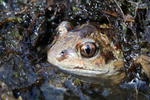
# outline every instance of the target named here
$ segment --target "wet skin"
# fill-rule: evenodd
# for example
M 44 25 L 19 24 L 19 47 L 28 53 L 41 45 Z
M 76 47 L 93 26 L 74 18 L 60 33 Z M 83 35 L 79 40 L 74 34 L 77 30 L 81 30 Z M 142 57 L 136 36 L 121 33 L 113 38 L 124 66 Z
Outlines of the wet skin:
M 100 81 L 106 81 L 112 83 L 120 83 L 123 79 L 125 76 L 125 72 L 123 71 L 124 67 L 123 57 L 121 49 L 119 49 L 118 45 L 115 41 L 116 37 L 117 38 L 114 30 L 112 26 L 107 25 L 103 25 L 95 26 L 90 24 L 86 24 L 72 28 L 70 23 L 66 21 L 63 21 L 57 28 L 58 33 L 55 40 L 53 42 L 50 49 L 48 51 L 48 62 L 56 66 L 60 69 L 73 74 L 81 76 L 92 77 L 96 77 L 100 79 L 102 80 Z M 141 63 L 141 61 L 143 62 L 142 65 L 147 66 L 148 66 L 148 64 L 144 65 L 145 64 L 141 59 L 143 57 L 139 57 L 137 61 L 137 63 Z M 145 71 L 149 78 L 149 76 L 150 68 L 144 67 L 143 69 L 148 71 Z M 150 60 L 148 57 L 145 59 L 149 59 L 150 62 Z

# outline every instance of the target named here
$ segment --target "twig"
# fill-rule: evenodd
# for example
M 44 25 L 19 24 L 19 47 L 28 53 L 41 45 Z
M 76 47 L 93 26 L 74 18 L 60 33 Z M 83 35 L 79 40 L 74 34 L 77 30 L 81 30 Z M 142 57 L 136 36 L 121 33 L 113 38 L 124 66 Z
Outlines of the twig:
M 14 15 L 19 15 L 23 13 L 27 10 L 28 7 L 26 6 L 25 5 L 24 9 L 19 12 L 15 12 L 17 13 Z
M 42 13 L 38 13 L 33 19 L 29 26 L 27 30 L 28 31 L 28 35 L 32 34 L 32 29 L 37 19 L 41 14 Z
M 116 0 L 111 0 L 114 1 L 117 6 L 119 9 L 122 15 L 124 21 L 125 17 L 125 16 L 121 8 Z
M 104 14 L 105 13 L 114 17 L 118 17 L 117 13 L 115 12 L 111 12 L 104 10 Z

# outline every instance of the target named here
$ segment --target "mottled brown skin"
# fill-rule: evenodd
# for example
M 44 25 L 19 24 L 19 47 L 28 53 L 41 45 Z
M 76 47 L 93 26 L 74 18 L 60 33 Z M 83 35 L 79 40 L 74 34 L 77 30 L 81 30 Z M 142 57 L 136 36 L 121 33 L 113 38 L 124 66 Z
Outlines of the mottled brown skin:
M 51 47 L 48 52 L 48 61 L 52 64 L 63 70 L 64 70 L 73 74 L 84 76 L 93 77 L 98 77 L 104 80 L 107 80 L 116 83 L 118 83 L 124 78 L 125 74 L 124 72 L 121 72 L 121 70 L 124 66 L 124 64 L 122 60 L 122 53 L 120 49 L 117 49 L 112 41 L 114 37 L 108 36 L 112 38 L 111 39 L 107 37 L 107 36 L 103 31 L 103 33 L 94 26 L 89 24 L 85 24 L 81 26 L 77 27 L 73 29 L 72 28 L 69 22 L 64 21 L 58 26 L 57 30 L 59 34 L 59 35 Z M 80 54 L 80 49 L 79 49 L 82 44 L 86 43 L 89 42 L 95 43 L 93 44 L 97 46 L 97 48 L 95 54 L 91 57 L 85 57 Z M 111 29 L 112 34 L 109 35 L 114 35 L 113 32 L 115 32 Z
M 142 66 L 142 67 L 144 70 L 148 78 L 150 79 L 150 57 L 149 57 L 145 55 L 143 55 L 139 56 L 136 60 L 136 63 L 140 63 Z
M 79 26 L 73 29 L 70 24 L 69 22 L 65 21 L 59 25 L 57 29 L 58 33 L 54 42 L 53 42 L 51 47 L 48 52 L 48 62 L 56 66 L 60 69 L 75 75 L 90 77 L 95 77 L 99 78 L 101 82 L 105 82 L 113 84 L 116 84 L 121 82 L 125 76 L 125 72 L 121 70 L 124 68 L 124 63 L 122 58 L 123 56 L 121 50 L 117 47 L 117 43 L 114 42 L 114 39 L 116 39 L 115 32 L 112 27 L 105 27 L 101 28 L 101 26 L 97 26 L 97 27 L 94 26 L 89 24 L 85 24 L 81 26 Z M 145 71 L 149 74 L 150 71 Z M 89 51 L 89 45 L 91 49 Z M 138 63 L 142 63 L 140 61 L 140 59 Z M 94 47 L 95 45 L 96 49 L 92 47 Z M 90 45 L 87 44 L 92 44 Z

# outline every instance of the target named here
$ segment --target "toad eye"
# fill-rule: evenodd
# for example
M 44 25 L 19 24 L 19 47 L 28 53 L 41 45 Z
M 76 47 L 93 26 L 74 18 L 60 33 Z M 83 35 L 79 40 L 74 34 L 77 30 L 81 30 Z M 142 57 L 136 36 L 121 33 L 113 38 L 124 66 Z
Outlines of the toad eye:
M 97 47 L 96 47 L 95 43 L 91 42 L 87 42 L 83 44 L 80 46 L 80 54 L 84 57 L 93 57 L 95 55 Z

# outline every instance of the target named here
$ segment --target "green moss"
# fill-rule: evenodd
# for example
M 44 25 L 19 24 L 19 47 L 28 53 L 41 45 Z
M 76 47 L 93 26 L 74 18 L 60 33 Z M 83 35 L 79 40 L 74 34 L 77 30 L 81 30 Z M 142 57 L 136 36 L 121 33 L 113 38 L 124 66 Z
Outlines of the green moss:
M 23 22 L 22 21 L 22 18 L 18 17 L 16 18 L 19 23 Z
M 77 78 L 76 78 L 73 83 L 76 85 L 81 85 L 81 80 Z
M 15 72 L 11 75 L 14 75 L 12 76 L 17 78 L 18 77 L 18 73 L 16 72 Z

